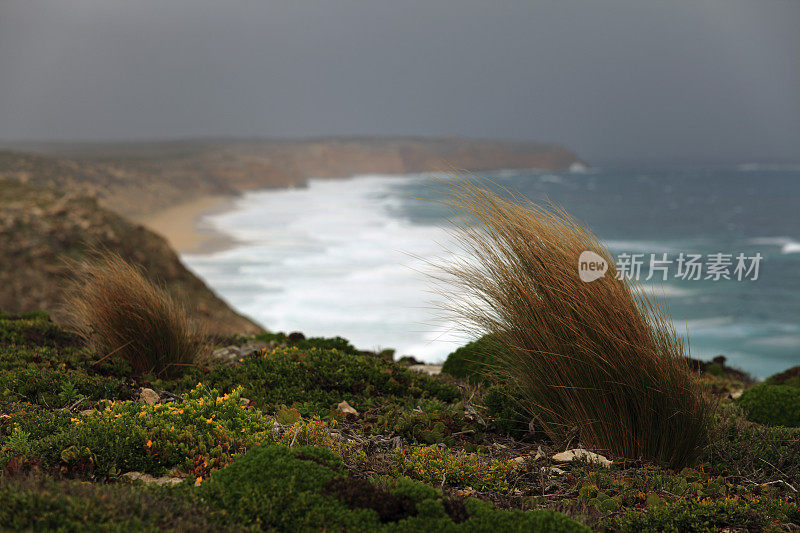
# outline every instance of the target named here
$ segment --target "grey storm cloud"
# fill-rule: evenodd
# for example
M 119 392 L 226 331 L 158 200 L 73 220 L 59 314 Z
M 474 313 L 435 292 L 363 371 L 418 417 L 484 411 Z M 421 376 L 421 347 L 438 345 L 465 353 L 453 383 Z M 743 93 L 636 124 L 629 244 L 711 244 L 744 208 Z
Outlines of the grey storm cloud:
M 0 140 L 112 140 L 223 136 L 300 137 L 331 135 L 457 134 L 478 137 L 531 139 L 563 142 L 588 160 L 658 159 L 759 161 L 800 159 L 800 0 L 494 0 L 274 0 L 264 1 L 212 0 L 1 0 L 0 5 Z

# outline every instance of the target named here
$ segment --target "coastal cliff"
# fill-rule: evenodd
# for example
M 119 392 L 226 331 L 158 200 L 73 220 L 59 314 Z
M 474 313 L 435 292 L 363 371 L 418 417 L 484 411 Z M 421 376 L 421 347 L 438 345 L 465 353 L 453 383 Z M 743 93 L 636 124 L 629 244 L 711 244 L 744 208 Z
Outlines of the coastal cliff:
M 65 319 L 62 309 L 64 289 L 71 272 L 67 261 L 82 258 L 90 248 L 107 249 L 118 253 L 127 260 L 143 266 L 150 276 L 166 285 L 172 293 L 185 300 L 200 321 L 205 322 L 208 330 L 215 334 L 260 333 L 262 328 L 235 312 L 197 277 L 185 268 L 164 238 L 98 205 L 96 199 L 9 181 L 0 181 L 0 302 L 0 311 L 19 313 L 42 310 L 50 313 L 55 321 L 63 323 Z
M 431 171 L 467 170 L 474 171 L 507 168 L 536 168 L 548 170 L 562 170 L 581 160 L 575 153 L 559 145 L 516 141 L 475 140 L 456 137 L 432 137 L 428 138 L 336 138 L 289 141 L 267 140 L 99 144 L 22 144 L 11 146 L 15 151 L 0 153 L 0 179 L 8 179 L 97 196 L 102 205 L 126 216 L 137 218 L 201 196 L 212 195 L 232 195 L 255 189 L 302 186 L 309 178 L 339 178 L 359 174 L 398 174 Z

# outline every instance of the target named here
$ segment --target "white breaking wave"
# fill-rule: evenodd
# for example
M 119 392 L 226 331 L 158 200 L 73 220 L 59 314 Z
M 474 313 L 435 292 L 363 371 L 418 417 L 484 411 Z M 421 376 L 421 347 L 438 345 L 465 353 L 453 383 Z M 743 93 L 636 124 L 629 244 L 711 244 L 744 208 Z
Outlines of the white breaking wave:
M 344 336 L 361 349 L 396 348 L 398 356 L 408 354 L 430 362 L 440 361 L 464 341 L 463 336 L 445 333 L 448 326 L 435 322 L 439 312 L 431 308 L 430 283 L 420 271 L 427 269 L 424 262 L 411 256 L 430 258 L 442 255 L 441 243 L 446 245 L 450 239 L 445 229 L 412 224 L 391 216 L 399 201 L 391 189 L 392 185 L 414 179 L 425 180 L 425 176 L 363 176 L 344 180 L 311 180 L 307 188 L 250 192 L 238 200 L 234 211 L 207 217 L 204 221 L 219 231 L 232 236 L 241 244 L 231 249 L 209 255 L 188 255 L 183 258 L 191 269 L 204 279 L 238 310 L 274 331 L 300 331 L 313 336 Z
M 634 288 L 646 295 L 657 299 L 662 297 L 671 298 L 676 298 L 692 296 L 693 292 L 687 289 L 678 287 L 672 285 L 645 283 L 641 283 L 634 286 Z
M 584 174 L 588 172 L 588 167 L 584 164 L 579 162 L 575 162 L 570 165 L 569 170 L 570 173 L 580 174 Z
M 651 254 L 656 254 L 659 259 L 663 253 L 673 254 L 682 251 L 687 251 L 684 246 L 663 241 L 621 240 L 610 239 L 604 241 L 607 247 L 614 253 L 630 253 L 645 254 L 648 261 Z
M 780 246 L 782 254 L 800 253 L 800 242 L 794 240 L 788 237 L 782 236 L 776 237 L 767 237 L 750 239 L 747 243 L 757 245 L 765 245 Z
M 771 164 L 749 163 L 737 165 L 736 169 L 740 172 L 793 172 L 800 171 L 800 164 Z

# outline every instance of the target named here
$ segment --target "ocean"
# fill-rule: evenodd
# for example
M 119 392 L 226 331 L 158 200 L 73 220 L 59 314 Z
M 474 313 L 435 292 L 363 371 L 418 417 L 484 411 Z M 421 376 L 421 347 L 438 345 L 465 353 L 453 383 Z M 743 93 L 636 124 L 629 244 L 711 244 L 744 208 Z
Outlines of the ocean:
M 557 202 L 607 243 L 619 262 L 642 263 L 640 280 L 647 277 L 652 253 L 659 260 L 645 289 L 666 300 L 677 332 L 687 337 L 692 357 L 706 359 L 725 354 L 729 363 L 762 378 L 800 363 L 800 166 L 745 165 L 729 167 L 587 169 L 579 166 L 564 172 L 516 170 L 480 174 L 537 202 Z M 441 362 L 451 350 L 470 339 L 441 320 L 425 273 L 427 259 L 442 257 L 451 240 L 446 211 L 436 203 L 438 174 L 417 174 L 400 176 L 369 175 L 340 180 L 311 180 L 305 188 L 248 192 L 237 200 L 232 211 L 206 216 L 200 223 L 232 237 L 238 243 L 229 249 L 206 255 L 183 255 L 184 262 L 235 308 L 273 331 L 301 331 L 310 336 L 343 336 L 362 349 L 396 348 L 397 356 L 410 355 L 428 362 Z M 702 264 L 698 280 L 679 258 Z M 739 257 L 746 268 L 736 269 Z

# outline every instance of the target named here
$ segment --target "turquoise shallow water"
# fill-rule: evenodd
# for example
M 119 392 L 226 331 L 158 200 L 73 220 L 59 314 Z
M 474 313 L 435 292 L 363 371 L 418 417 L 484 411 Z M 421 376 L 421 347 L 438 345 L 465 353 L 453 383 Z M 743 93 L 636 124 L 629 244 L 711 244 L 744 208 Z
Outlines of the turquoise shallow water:
M 447 324 L 435 321 L 421 259 L 441 254 L 440 244 L 447 244 L 445 212 L 435 204 L 420 199 L 435 199 L 434 175 L 368 176 L 342 181 L 312 181 L 308 188 L 286 191 L 265 191 L 246 194 L 234 212 L 211 216 L 204 222 L 245 242 L 236 248 L 212 255 L 184 257 L 188 264 L 234 306 L 273 329 L 299 330 L 318 335 L 343 335 L 365 348 L 392 346 L 431 361 L 439 360 L 464 339 L 447 334 Z M 701 255 L 706 266 L 711 254 L 761 256 L 758 280 L 683 280 L 675 278 L 676 264 L 667 265 L 668 281 L 647 284 L 651 291 L 666 295 L 676 330 L 688 335 L 692 356 L 706 358 L 724 353 L 730 363 L 762 377 L 800 363 L 800 167 L 743 166 L 739 167 L 590 169 L 584 172 L 507 171 L 485 174 L 499 185 L 517 190 L 533 201 L 554 201 L 593 229 L 616 254 L 642 254 L 646 278 L 650 253 L 676 260 L 680 253 Z

